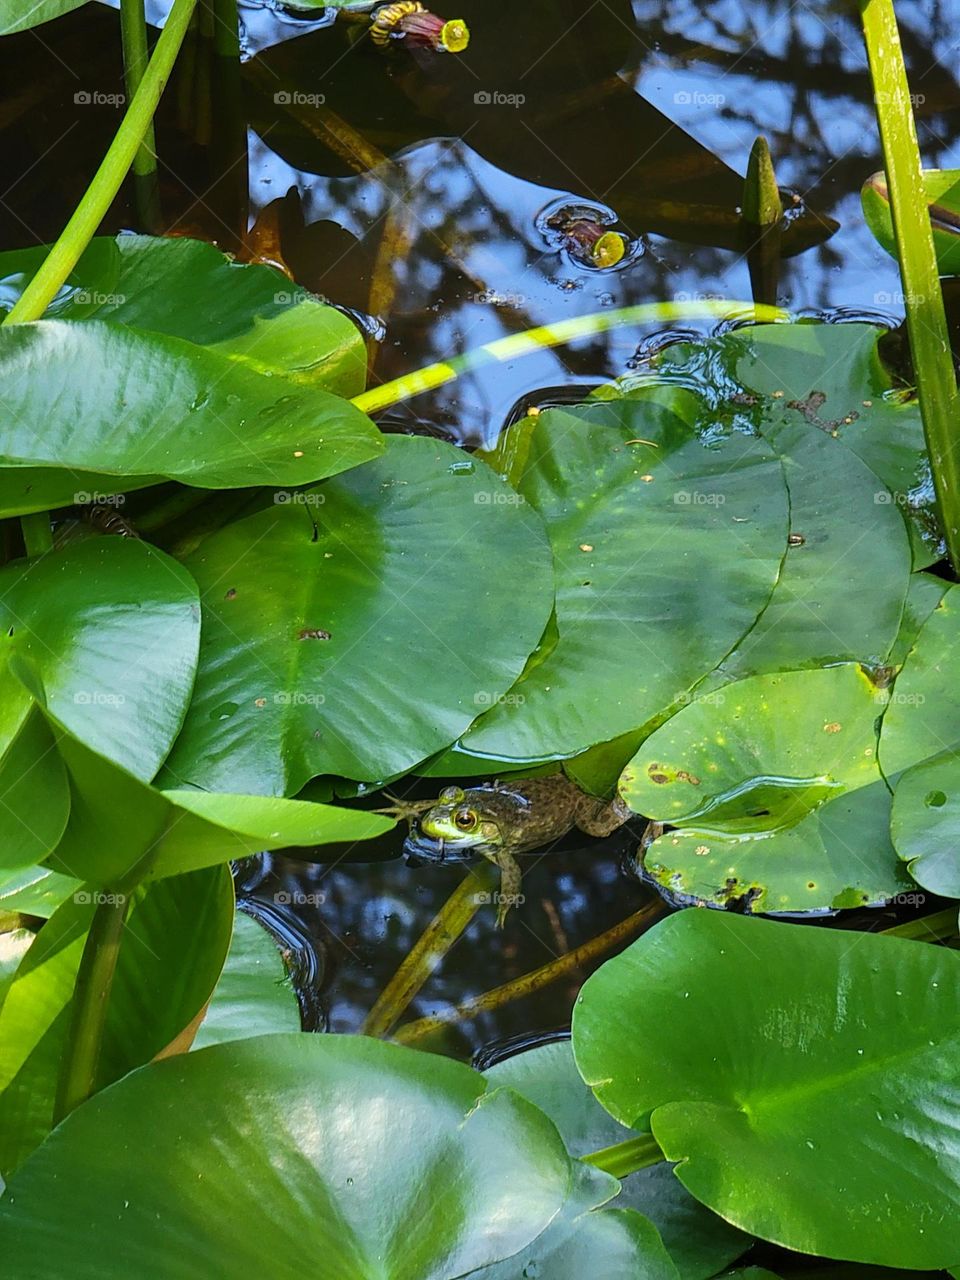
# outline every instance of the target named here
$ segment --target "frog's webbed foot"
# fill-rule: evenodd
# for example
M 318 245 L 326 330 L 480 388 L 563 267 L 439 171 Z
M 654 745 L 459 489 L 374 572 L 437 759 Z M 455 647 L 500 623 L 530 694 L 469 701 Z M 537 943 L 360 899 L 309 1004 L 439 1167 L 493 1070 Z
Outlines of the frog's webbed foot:
M 391 805 L 373 810 L 371 812 L 404 820 L 412 824 L 420 815 L 435 806 L 436 800 L 414 801 L 403 800 L 384 790 L 384 796 L 391 801 Z

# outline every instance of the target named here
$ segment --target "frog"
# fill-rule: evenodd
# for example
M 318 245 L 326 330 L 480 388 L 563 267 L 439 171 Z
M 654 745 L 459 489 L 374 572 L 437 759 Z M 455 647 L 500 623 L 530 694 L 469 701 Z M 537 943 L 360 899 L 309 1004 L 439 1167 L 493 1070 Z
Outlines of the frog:
M 503 928 L 511 906 L 519 901 L 522 875 L 516 856 L 557 840 L 576 827 L 589 836 L 608 836 L 634 815 L 619 796 L 610 801 L 585 793 L 563 771 L 518 779 L 500 779 L 467 788 L 454 785 L 443 788 L 436 800 L 397 806 L 393 811 L 410 820 L 410 830 L 403 847 L 408 856 L 431 861 L 467 861 L 479 855 L 500 867 L 500 892 L 495 896 L 498 928 Z

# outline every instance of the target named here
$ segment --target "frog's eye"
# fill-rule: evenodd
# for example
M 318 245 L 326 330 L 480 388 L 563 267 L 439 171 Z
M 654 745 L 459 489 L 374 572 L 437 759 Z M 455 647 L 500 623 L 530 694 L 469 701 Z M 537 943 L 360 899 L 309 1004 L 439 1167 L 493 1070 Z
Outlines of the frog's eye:
M 454 786 L 450 786 L 443 789 L 440 793 L 438 798 L 440 802 L 450 804 L 456 804 L 461 802 L 464 798 L 464 793 L 461 788 Z
M 477 824 L 477 816 L 470 808 L 461 808 L 456 811 L 453 819 L 456 826 L 461 831 L 468 832 L 474 829 Z

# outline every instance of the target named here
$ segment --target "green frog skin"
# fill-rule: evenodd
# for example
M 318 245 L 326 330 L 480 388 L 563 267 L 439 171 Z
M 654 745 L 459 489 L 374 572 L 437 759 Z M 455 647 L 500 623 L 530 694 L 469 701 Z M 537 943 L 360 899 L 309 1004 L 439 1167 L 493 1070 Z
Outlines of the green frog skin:
M 404 847 L 406 853 L 431 860 L 461 860 L 478 854 L 500 867 L 501 879 L 497 917 L 497 927 L 502 927 L 509 910 L 520 896 L 521 872 L 515 857 L 561 838 L 575 827 L 592 836 L 608 836 L 633 814 L 619 798 L 609 802 L 583 792 L 563 772 L 518 780 L 500 780 L 465 790 L 455 786 L 445 788 L 434 803 L 413 823 Z

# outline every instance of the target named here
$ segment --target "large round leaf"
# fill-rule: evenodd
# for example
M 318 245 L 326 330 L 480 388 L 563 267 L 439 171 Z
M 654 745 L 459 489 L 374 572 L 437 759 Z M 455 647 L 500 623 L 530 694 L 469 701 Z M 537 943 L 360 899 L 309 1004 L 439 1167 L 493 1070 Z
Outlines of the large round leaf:
M 234 902 L 231 878 L 225 866 L 184 875 L 136 891 L 128 913 L 111 990 L 98 1073 L 100 1088 L 156 1056 L 199 1014 L 218 979 L 229 944 Z M 78 891 L 54 913 L 20 964 L 0 1012 L 0 1172 L 6 1178 L 51 1130 L 58 1076 L 66 1049 L 72 1007 L 71 1002 L 80 958 L 99 895 L 86 888 Z
M 911 874 L 920 885 L 939 895 L 960 899 L 960 752 L 953 750 L 924 761 L 908 770 L 900 777 L 894 793 L 891 820 L 891 838 L 900 855 L 907 863 Z
M 775 443 L 798 426 L 832 444 L 826 471 L 858 477 L 861 470 L 850 463 L 849 452 L 856 454 L 877 477 L 875 503 L 898 507 L 909 520 L 916 568 L 939 559 L 940 545 L 935 516 L 933 490 L 918 403 L 897 389 L 879 354 L 878 343 L 886 330 L 862 323 L 748 326 L 698 344 L 679 344 L 665 349 L 657 365 L 658 376 L 696 390 L 710 424 L 758 431 Z M 843 503 L 835 509 L 838 527 L 846 531 L 846 549 L 838 545 L 837 557 L 846 557 L 853 586 L 864 563 L 873 565 L 874 548 L 866 530 Z M 831 488 L 835 482 L 825 473 L 819 478 Z M 793 533 L 805 534 L 805 529 L 795 523 Z
M 225 965 L 193 1043 L 194 1050 L 221 1042 L 272 1033 L 299 1031 L 301 1023 L 298 1001 L 277 944 L 269 932 L 241 909 L 235 915 L 233 935 Z
M 563 1206 L 572 1182 L 572 1165 L 552 1124 L 528 1102 L 505 1089 L 485 1096 L 482 1076 L 452 1061 L 364 1038 L 294 1034 L 261 1037 L 218 1045 L 143 1068 L 74 1112 L 21 1168 L 0 1203 L 0 1250 L 9 1273 L 23 1280 L 128 1280 L 132 1274 L 159 1280 L 227 1280 L 257 1274 L 281 1280 L 303 1277 L 305 1265 L 330 1280 L 448 1280 L 514 1254 L 538 1236 Z
M 646 849 L 645 869 L 655 882 L 677 898 L 718 906 L 740 899 L 751 912 L 820 911 L 885 902 L 911 884 L 888 838 L 890 795 L 877 764 L 877 720 L 888 697 L 857 664 L 846 663 L 823 669 L 753 676 L 715 691 L 688 705 L 646 740 L 621 776 L 621 793 L 631 809 L 674 826 Z
M 654 1224 L 682 1280 L 703 1280 L 716 1274 L 748 1248 L 751 1240 L 697 1202 L 674 1175 L 671 1165 L 662 1162 L 625 1176 L 616 1206 L 637 1210 Z M 484 1072 L 492 1087 L 509 1087 L 530 1100 L 551 1118 L 572 1155 L 579 1157 L 629 1139 L 636 1131 L 626 1130 L 599 1105 L 577 1070 L 570 1041 L 565 1040 L 540 1046 L 514 1055 Z M 553 1278 L 552 1271 L 542 1273 Z
M 0 0 L 0 37 L 32 28 L 80 7 L 87 0 L 31 0 L 30 4 L 22 0 Z
M 46 320 L 0 327 L 0 375 L 4 388 L 4 412 L 0 427 L 0 515 L 20 514 L 75 502 L 79 491 L 136 489 L 165 477 L 198 487 L 223 488 L 262 485 L 303 485 L 360 463 L 381 452 L 381 437 L 372 423 L 355 406 L 298 378 L 257 367 L 248 360 L 162 334 L 97 319 L 80 321 Z
M 653 1223 L 635 1210 L 619 1208 L 602 1210 L 597 1207 L 616 1193 L 617 1181 L 586 1165 L 580 1165 L 574 1171 L 574 1187 L 561 1212 L 540 1236 L 519 1253 L 503 1261 L 470 1273 L 468 1280 L 527 1280 L 531 1277 L 547 1277 L 551 1280 L 581 1280 L 585 1276 L 601 1276 L 606 1280 L 678 1280 L 678 1273 Z
M 229 526 L 203 543 L 187 563 L 202 587 L 204 630 L 196 692 L 185 726 L 168 763 L 168 775 L 203 787 L 292 795 L 313 775 L 331 773 L 361 780 L 397 775 L 454 740 L 478 713 L 505 695 L 543 632 L 554 597 L 550 559 L 538 518 L 481 462 L 472 463 L 446 443 L 400 436 L 389 440 L 386 457 L 308 491 L 301 502 L 285 501 Z
M 3 690 L 3 728 L 23 721 L 29 706 L 29 694 L 7 668 L 13 656 L 29 659 L 42 685 L 48 708 L 95 751 L 121 762 L 128 771 L 147 781 L 156 773 L 180 727 L 191 695 L 200 639 L 200 612 L 197 586 L 181 565 L 156 549 L 135 540 L 102 537 L 72 544 L 31 561 L 19 561 L 0 570 L 0 686 Z
M 475 754 L 516 761 L 570 756 L 642 725 L 666 709 L 713 668 L 753 624 L 776 580 L 787 541 L 787 503 L 780 463 L 765 442 L 737 434 L 721 440 L 699 435 L 669 410 L 657 404 L 613 401 L 542 413 L 526 437 L 526 452 L 513 465 L 519 493 L 544 516 L 553 551 L 557 581 L 555 643 L 537 654 L 510 697 L 487 712 L 463 739 L 464 748 Z
M 960 1257 L 960 1140 L 955 1115 L 960 1066 L 960 956 L 924 943 L 756 920 L 713 912 L 685 911 L 665 920 L 587 980 L 574 1014 L 574 1047 L 579 1069 L 605 1107 L 627 1126 L 649 1123 L 668 1159 L 680 1161 L 676 1174 L 697 1198 L 745 1230 L 797 1251 L 893 1267 L 941 1269 Z
M 93 239 L 44 316 L 71 320 L 97 318 L 132 328 L 179 338 L 277 370 L 343 396 L 355 395 L 364 389 L 367 351 L 359 330 L 347 316 L 294 285 L 276 269 L 264 265 L 236 263 L 205 241 L 124 234 Z M 3 306 L 12 306 L 50 251 L 47 245 L 0 254 L 0 278 L 4 283 Z
M 885 774 L 891 778 L 906 768 L 960 744 L 960 685 L 954 677 L 956 656 L 960 649 L 960 585 L 948 589 L 923 625 L 895 682 L 889 706 L 883 720 L 880 748 L 880 761 Z

